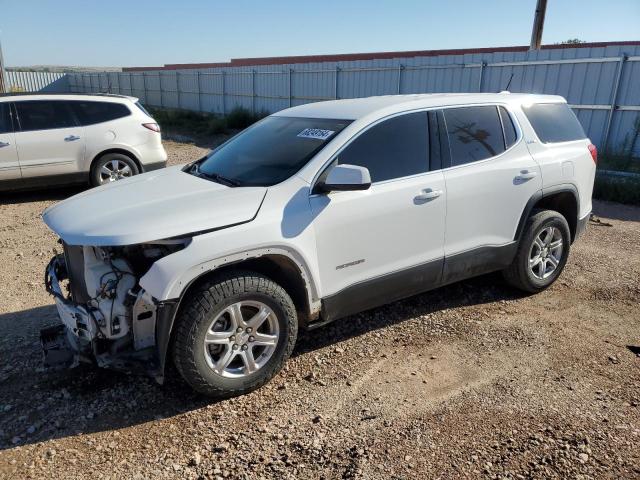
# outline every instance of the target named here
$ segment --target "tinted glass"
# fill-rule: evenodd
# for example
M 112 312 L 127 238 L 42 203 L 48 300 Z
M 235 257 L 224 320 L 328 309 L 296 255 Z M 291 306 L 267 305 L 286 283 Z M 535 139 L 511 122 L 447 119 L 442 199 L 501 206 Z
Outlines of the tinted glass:
M 426 111 L 395 117 L 373 126 L 358 137 L 339 154 L 338 164 L 349 164 L 361 166 L 368 168 L 372 182 L 377 182 L 422 173 L 428 171 L 428 120 Z
M 476 107 L 466 107 L 445 109 L 444 113 L 451 152 L 451 166 L 460 165 L 496 156 L 505 150 L 501 123 L 496 106 L 480 106 Z
M 21 101 L 15 103 L 22 131 L 27 131 L 53 129 L 72 127 L 76 125 L 74 119 L 67 103 L 63 101 Z
M 276 117 L 268 117 L 249 128 L 207 156 L 199 165 L 199 171 L 205 175 L 219 175 L 242 185 L 251 185 L 270 186 L 284 181 L 303 167 L 317 152 L 350 123 L 350 121 L 323 119 Z
M 552 103 L 548 104 L 536 104 L 522 108 L 541 141 L 546 143 L 572 141 L 586 138 L 584 131 L 576 116 L 566 103 Z
M 130 110 L 124 104 L 93 101 L 74 101 L 70 103 L 79 120 L 82 125 L 88 125 L 100 123 L 113 120 L 127 116 L 131 114 Z
M 514 125 L 511 117 L 507 111 L 504 107 L 499 107 L 500 116 L 502 121 L 503 128 L 505 140 L 505 148 L 507 149 L 511 147 L 516 142 L 517 136 L 517 132 Z
M 0 134 L 12 132 L 11 118 L 9 114 L 9 103 L 0 103 Z

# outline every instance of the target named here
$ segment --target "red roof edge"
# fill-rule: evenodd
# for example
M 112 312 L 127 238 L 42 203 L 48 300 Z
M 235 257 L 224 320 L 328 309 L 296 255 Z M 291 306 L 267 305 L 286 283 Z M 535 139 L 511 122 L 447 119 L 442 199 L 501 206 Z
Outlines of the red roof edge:
M 427 50 L 415 51 L 385 52 L 298 56 L 266 57 L 233 59 L 229 62 L 172 64 L 166 64 L 161 67 L 123 67 L 123 72 L 158 70 L 196 69 L 222 67 L 259 66 L 267 65 L 330 62 L 364 60 L 423 57 L 446 55 L 456 55 L 503 52 L 520 52 L 529 50 L 529 46 L 511 46 L 509 47 L 495 47 L 464 49 Z M 586 48 L 590 48 L 631 45 L 635 46 L 640 45 L 640 41 L 615 41 L 611 42 L 596 42 L 576 44 L 561 44 L 543 45 L 541 49 Z

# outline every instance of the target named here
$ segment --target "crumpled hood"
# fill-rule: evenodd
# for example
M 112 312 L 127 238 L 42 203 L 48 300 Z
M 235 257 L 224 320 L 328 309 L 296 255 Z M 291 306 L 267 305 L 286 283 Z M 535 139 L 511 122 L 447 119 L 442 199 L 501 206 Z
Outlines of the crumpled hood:
M 42 217 L 47 226 L 70 245 L 112 246 L 129 245 L 214 229 L 250 221 L 255 217 L 266 194 L 267 187 L 242 187 L 232 188 L 182 172 L 181 167 L 177 166 L 151 172 L 86 191 L 63 201 L 45 210 Z

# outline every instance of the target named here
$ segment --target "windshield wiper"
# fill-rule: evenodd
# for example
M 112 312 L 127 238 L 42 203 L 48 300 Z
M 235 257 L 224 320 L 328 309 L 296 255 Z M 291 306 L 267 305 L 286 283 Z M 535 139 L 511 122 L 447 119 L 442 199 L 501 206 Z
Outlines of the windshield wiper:
M 242 183 L 240 181 L 226 177 L 217 173 L 207 173 L 200 170 L 198 163 L 194 163 L 190 169 L 190 173 L 196 176 L 203 178 L 231 187 L 239 187 Z

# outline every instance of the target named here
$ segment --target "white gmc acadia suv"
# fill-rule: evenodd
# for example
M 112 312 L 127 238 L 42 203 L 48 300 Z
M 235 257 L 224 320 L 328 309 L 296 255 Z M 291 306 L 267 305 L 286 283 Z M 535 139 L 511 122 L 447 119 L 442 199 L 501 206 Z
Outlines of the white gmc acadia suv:
M 136 98 L 117 95 L 0 94 L 0 191 L 6 190 L 75 183 L 88 183 L 95 186 L 111 182 L 166 166 L 166 153 L 161 142 L 160 129 L 155 121 Z
M 265 118 L 194 163 L 141 175 L 77 195 L 46 210 L 43 221 L 61 238 L 65 253 L 53 258 L 46 271 L 46 287 L 54 297 L 63 324 L 41 331 L 46 363 L 72 365 L 84 359 L 103 367 L 148 373 L 162 382 L 167 359 L 171 359 L 185 380 L 197 391 L 219 397 L 241 394 L 261 386 L 277 373 L 293 349 L 299 328 L 315 328 L 333 320 L 476 275 L 501 269 L 509 283 L 528 292 L 538 292 L 553 284 L 566 264 L 571 244 L 584 229 L 589 218 L 597 154 L 563 97 L 503 93 L 388 96 L 316 103 L 290 108 Z M 68 294 L 60 285 L 68 281 Z

